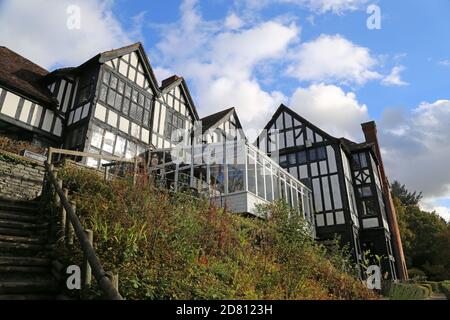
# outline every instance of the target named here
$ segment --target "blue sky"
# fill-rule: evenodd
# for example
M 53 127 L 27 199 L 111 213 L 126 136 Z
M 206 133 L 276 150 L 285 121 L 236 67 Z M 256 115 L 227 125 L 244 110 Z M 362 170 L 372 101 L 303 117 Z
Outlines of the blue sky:
M 159 81 L 174 73 L 186 78 L 201 116 L 232 106 L 236 108 L 244 126 L 251 131 L 262 127 L 280 103 L 284 103 L 332 134 L 362 141 L 360 123 L 370 120 L 377 120 L 383 155 L 391 180 L 398 179 L 412 189 L 424 191 L 423 207 L 434 210 L 450 220 L 450 173 L 448 169 L 450 128 L 450 0 L 444 0 L 221 0 L 168 0 L 164 1 L 98 0 L 0 0 L 0 42 L 49 69 L 79 64 L 101 51 L 119 47 L 137 41 L 143 42 Z M 369 5 L 376 5 L 381 11 L 381 30 L 368 30 L 366 22 L 370 15 L 366 12 Z M 80 7 L 80 29 L 69 30 L 66 25 L 68 17 L 67 8 L 73 5 Z M 37 11 L 52 12 L 52 16 L 36 15 Z

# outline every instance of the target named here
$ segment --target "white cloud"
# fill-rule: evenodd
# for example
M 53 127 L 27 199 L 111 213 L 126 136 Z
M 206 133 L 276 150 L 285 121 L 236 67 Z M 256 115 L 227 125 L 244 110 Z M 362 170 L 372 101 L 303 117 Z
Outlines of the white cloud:
M 302 44 L 297 52 L 293 52 L 293 57 L 294 63 L 288 68 L 287 73 L 292 76 L 304 81 L 362 85 L 369 81 L 382 78 L 380 74 L 374 70 L 378 62 L 376 58 L 372 56 L 368 48 L 362 47 L 354 44 L 340 35 L 322 35 L 316 39 Z
M 223 28 L 224 22 L 230 24 L 230 15 L 222 21 L 208 21 L 203 19 L 196 6 L 197 1 L 189 0 L 184 2 L 180 8 L 182 15 L 181 19 L 174 25 L 167 26 L 162 41 L 158 43 L 155 55 L 161 67 L 170 69 L 187 78 L 190 85 L 195 94 L 198 109 L 201 116 L 205 116 L 232 106 L 236 108 L 242 123 L 246 129 L 261 127 L 275 109 L 285 98 L 281 92 L 265 90 L 254 74 L 260 64 L 270 65 L 273 60 L 284 59 L 289 44 L 297 40 L 300 30 L 295 24 L 286 24 L 276 21 L 268 21 L 244 28 L 232 20 L 233 30 Z
M 439 100 L 433 103 L 422 103 L 410 113 L 400 109 L 389 109 L 385 111 L 379 125 L 380 139 L 383 147 L 384 159 L 391 180 L 396 179 L 407 185 L 408 189 L 423 191 L 425 201 L 432 203 L 434 207 L 442 207 L 433 203 L 438 199 L 450 199 L 450 171 L 448 167 L 450 156 L 450 132 L 449 128 L 450 120 L 450 100 Z
M 449 67 L 450 65 L 450 60 L 444 59 L 446 60 L 442 60 L 438 62 L 438 64 L 444 66 Z
M 358 102 L 355 94 L 351 92 L 345 92 L 339 87 L 332 85 L 319 84 L 304 88 L 300 88 L 295 91 L 290 101 L 290 106 L 298 113 L 314 124 L 331 134 L 337 137 L 345 137 L 359 141 L 363 138 L 360 124 L 369 119 L 368 110 L 366 105 Z
M 329 12 L 340 15 L 345 13 L 362 9 L 370 0 L 244 0 L 247 6 L 253 9 L 259 9 L 265 7 L 269 5 L 274 4 L 284 3 L 297 5 L 301 7 L 311 11 L 317 14 L 324 14 Z
M 401 74 L 405 69 L 405 67 L 401 66 L 395 66 L 392 70 L 390 75 L 386 76 L 382 81 L 382 84 L 388 86 L 405 86 L 409 84 L 401 79 Z
M 436 212 L 436 213 L 447 221 L 450 222 L 450 208 L 448 207 L 436 205 L 436 199 L 428 199 L 424 201 L 423 200 L 421 206 L 422 210 L 424 210 L 430 212 Z
M 362 8 L 366 4 L 368 3 L 368 0 L 285 0 L 286 2 L 290 2 L 297 3 L 301 5 L 306 5 L 308 8 L 316 13 L 325 14 L 323 13 L 331 12 L 337 14 L 342 14 L 348 11 L 354 11 Z
M 31 59 L 37 63 L 47 68 L 56 65 L 74 65 L 84 61 L 101 51 L 119 47 L 130 42 L 129 37 L 114 16 L 111 10 L 111 1 L 92 0 L 80 0 L 75 2 L 71 0 L 35 0 L 31 1 L 23 0 L 6 0 L 0 2 L 0 42 L 4 45 Z M 77 30 L 68 30 L 67 25 L 67 7 L 75 4 L 81 8 L 81 28 Z
M 231 13 L 225 20 L 225 27 L 229 29 L 234 30 L 241 28 L 244 24 L 244 23 L 240 17 L 238 17 L 235 13 Z

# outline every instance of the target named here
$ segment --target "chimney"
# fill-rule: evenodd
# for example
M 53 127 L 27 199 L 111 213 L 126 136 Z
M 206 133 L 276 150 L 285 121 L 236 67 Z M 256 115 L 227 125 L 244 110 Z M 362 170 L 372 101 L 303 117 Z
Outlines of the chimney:
M 405 261 L 400 233 L 397 220 L 397 216 L 390 189 L 390 185 L 386 175 L 377 134 L 377 129 L 375 121 L 371 121 L 361 125 L 364 133 L 366 142 L 374 145 L 376 155 L 378 159 L 380 171 L 380 177 L 382 181 L 386 203 L 388 216 L 388 220 L 391 233 L 394 255 L 396 260 L 397 272 L 397 277 L 401 280 L 408 280 L 408 274 Z

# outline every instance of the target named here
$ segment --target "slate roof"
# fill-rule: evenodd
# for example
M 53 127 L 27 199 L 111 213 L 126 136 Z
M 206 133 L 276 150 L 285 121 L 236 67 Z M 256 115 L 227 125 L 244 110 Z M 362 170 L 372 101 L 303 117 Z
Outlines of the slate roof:
M 208 130 L 223 118 L 229 113 L 235 109 L 233 107 L 210 115 L 205 117 L 200 120 L 202 123 L 202 133 L 206 132 Z
M 0 84 L 6 88 L 30 98 L 36 102 L 52 106 L 56 106 L 58 103 L 56 99 L 52 97 L 51 93 L 41 81 L 45 76 L 49 74 L 48 70 L 41 67 L 13 51 L 1 45 L 0 50 Z

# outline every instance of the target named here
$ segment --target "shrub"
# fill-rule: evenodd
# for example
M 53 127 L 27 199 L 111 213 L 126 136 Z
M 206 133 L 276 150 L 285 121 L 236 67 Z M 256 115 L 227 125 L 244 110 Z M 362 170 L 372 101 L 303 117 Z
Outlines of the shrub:
M 444 293 L 447 299 L 450 300 L 450 281 L 444 281 L 439 283 L 440 289 L 441 292 Z
M 416 268 L 412 268 L 408 270 L 408 274 L 410 279 L 416 281 L 426 280 L 426 276 L 424 272 L 421 270 Z
M 433 292 L 439 292 L 440 290 L 439 286 L 439 282 L 431 281 L 425 281 L 420 284 L 426 284 L 431 286 L 431 289 L 429 289 Z
M 41 147 L 34 145 L 29 142 L 26 141 L 16 140 L 3 136 L 0 135 L 0 150 L 2 150 L 10 152 L 15 154 L 19 154 L 24 150 L 26 149 L 33 152 L 38 153 L 44 153 L 45 149 Z
M 426 299 L 430 294 L 428 288 L 418 285 L 414 284 L 396 283 L 390 283 L 390 284 L 387 290 L 387 297 L 393 300 L 419 300 Z

